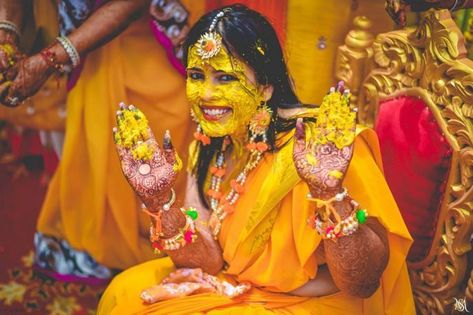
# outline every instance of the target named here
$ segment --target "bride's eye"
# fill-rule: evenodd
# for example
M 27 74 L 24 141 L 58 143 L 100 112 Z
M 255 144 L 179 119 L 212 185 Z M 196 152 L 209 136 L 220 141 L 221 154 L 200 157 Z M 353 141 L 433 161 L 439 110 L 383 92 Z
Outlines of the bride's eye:
M 237 77 L 234 76 L 229 74 L 221 74 L 223 75 L 219 75 L 218 79 L 220 80 L 218 81 L 226 82 L 230 82 L 238 80 Z
M 193 80 L 204 80 L 204 78 L 205 78 L 203 74 L 199 72 L 188 72 L 187 75 L 187 77 Z

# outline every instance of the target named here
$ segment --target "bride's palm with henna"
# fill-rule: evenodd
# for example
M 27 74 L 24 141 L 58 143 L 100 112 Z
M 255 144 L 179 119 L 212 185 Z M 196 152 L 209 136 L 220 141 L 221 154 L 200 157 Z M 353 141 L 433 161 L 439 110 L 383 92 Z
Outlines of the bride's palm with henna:
M 320 197 L 325 195 L 330 197 L 337 193 L 341 190 L 342 181 L 345 175 L 353 153 L 353 141 L 355 134 L 356 115 L 348 106 L 349 93 L 343 93 L 343 86 L 339 85 L 336 91 L 334 88 L 325 98 L 320 108 L 316 124 L 315 129 L 311 135 L 311 140 L 307 143 L 305 126 L 301 118 L 297 120 L 293 155 L 293 159 L 299 176 L 308 184 L 311 193 L 313 197 Z
M 163 149 L 159 146 L 153 134 L 143 113 L 131 105 L 127 107 L 122 103 L 120 109 L 117 113 L 117 128 L 114 128 L 114 138 L 121 162 L 123 172 L 129 183 L 144 203 L 149 209 L 156 210 L 169 200 L 170 192 L 180 168 L 180 161 L 171 143 L 170 134 L 166 132 L 163 143 Z

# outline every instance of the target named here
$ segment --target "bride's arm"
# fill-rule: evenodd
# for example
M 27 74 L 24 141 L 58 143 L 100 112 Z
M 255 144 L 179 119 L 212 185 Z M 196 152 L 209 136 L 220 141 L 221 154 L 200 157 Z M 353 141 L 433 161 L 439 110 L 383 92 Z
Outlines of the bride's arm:
M 114 129 L 114 137 L 119 155 L 123 172 L 129 183 L 146 207 L 145 211 L 149 214 L 152 221 L 150 232 L 151 246 L 166 253 L 173 261 L 177 267 L 200 268 L 207 273 L 215 274 L 223 267 L 223 262 L 220 248 L 217 242 L 213 239 L 204 224 L 207 215 L 202 207 L 191 202 L 185 206 L 179 200 L 182 196 L 175 196 L 173 188 L 176 177 L 182 165 L 172 145 L 169 132 L 165 134 L 162 147 L 159 146 L 149 127 L 145 115 L 133 106 L 128 106 L 121 104 L 117 116 L 118 127 Z M 189 198 L 196 189 L 191 177 L 187 189 Z M 195 217 L 195 211 L 189 207 L 198 208 L 200 213 Z
M 185 246 L 179 250 L 166 252 L 171 258 L 177 267 L 196 268 L 202 268 L 206 273 L 215 274 L 223 268 L 223 261 L 221 249 L 217 241 L 213 237 L 208 227 L 208 221 L 210 213 L 200 201 L 197 188 L 196 179 L 188 173 L 187 179 L 186 194 L 184 204 L 184 208 L 192 207 L 196 209 L 198 213 L 198 217 L 196 221 L 196 225 L 198 233 L 198 238 L 196 242 Z M 163 220 L 163 230 L 168 229 L 173 232 L 175 231 L 174 226 L 172 221 L 180 221 L 172 216 L 182 215 L 182 211 L 174 211 L 170 216 L 168 225 L 166 228 Z

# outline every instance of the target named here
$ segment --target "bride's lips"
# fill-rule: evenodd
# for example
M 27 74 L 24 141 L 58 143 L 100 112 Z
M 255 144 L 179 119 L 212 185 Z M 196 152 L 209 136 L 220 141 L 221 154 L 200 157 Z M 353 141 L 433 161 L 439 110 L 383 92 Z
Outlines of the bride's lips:
M 223 106 L 200 106 L 200 108 L 205 119 L 209 121 L 217 121 L 232 113 L 232 108 Z

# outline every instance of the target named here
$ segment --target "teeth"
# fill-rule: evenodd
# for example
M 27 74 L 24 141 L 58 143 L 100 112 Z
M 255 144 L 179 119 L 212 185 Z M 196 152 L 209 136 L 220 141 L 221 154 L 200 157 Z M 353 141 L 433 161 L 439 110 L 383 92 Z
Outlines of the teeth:
M 230 110 L 228 109 L 203 109 L 203 110 L 206 115 L 217 116 L 222 115 L 228 112 Z

